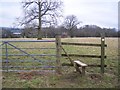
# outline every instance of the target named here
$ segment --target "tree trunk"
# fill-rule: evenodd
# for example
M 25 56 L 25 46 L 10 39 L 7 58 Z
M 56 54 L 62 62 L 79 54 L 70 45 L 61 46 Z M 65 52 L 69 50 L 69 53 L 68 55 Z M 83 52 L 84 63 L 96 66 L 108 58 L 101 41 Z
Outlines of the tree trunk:
M 38 34 L 38 38 L 36 39 L 41 40 L 42 39 L 42 35 L 41 26 L 41 2 L 39 0 L 39 21 Z

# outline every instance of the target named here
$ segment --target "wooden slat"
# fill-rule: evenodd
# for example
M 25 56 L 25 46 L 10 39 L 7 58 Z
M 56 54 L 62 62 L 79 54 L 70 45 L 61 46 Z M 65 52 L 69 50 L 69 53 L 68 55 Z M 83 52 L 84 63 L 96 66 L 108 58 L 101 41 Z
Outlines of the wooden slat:
M 88 67 L 101 67 L 101 65 L 88 64 L 87 63 Z M 63 63 L 62 66 L 73 66 L 71 64 L 67 63 Z M 104 67 L 107 67 L 107 65 L 104 65 Z
M 83 43 L 73 43 L 63 42 L 60 44 L 65 45 L 73 45 L 86 46 L 94 46 L 101 47 L 101 44 L 95 44 Z M 104 46 L 107 47 L 106 43 Z
M 88 64 L 88 67 L 101 67 L 101 65 L 96 65 Z M 104 67 L 107 67 L 107 65 L 104 65 Z
M 68 54 L 69 56 L 82 57 L 86 57 L 97 58 L 101 58 L 101 56 L 99 55 L 84 55 L 72 54 Z M 62 54 L 62 56 L 68 56 L 66 54 Z M 106 56 L 103 57 L 106 58 Z
M 83 66 L 87 66 L 88 65 L 80 61 L 77 60 L 73 62 L 79 65 L 85 67 Z

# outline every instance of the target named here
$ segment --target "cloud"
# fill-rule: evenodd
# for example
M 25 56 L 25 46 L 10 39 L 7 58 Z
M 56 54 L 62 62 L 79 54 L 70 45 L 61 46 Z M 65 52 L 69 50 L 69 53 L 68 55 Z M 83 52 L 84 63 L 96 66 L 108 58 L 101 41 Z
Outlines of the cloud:
M 77 16 L 79 20 L 83 22 L 83 24 L 94 24 L 99 25 L 103 27 L 113 27 L 117 28 L 118 14 L 118 1 L 120 0 L 63 0 L 64 4 L 64 16 L 66 16 L 72 14 L 73 14 Z M 15 18 L 23 15 L 23 13 L 20 2 L 23 0 L 0 0 L 0 26 L 8 26 L 12 25 L 12 24 L 15 20 Z
M 64 12 L 66 13 L 64 15 L 66 16 L 72 14 L 76 15 L 79 19 L 79 20 L 83 21 L 84 24 L 97 24 L 101 26 L 108 27 L 113 27 L 117 28 L 118 10 L 118 0 L 103 0 L 105 1 L 101 0 L 66 0 L 64 1 L 65 3 L 64 2 L 65 10 Z
M 6 3 L 11 2 L 21 2 L 23 0 L 0 0 L 0 2 L 8 2 Z
M 12 2 L 8 1 L 10 2 L 1 2 L 0 5 L 0 9 L 1 7 L 0 12 L 0 26 L 13 26 L 11 25 L 15 22 L 16 18 L 22 15 L 22 8 L 20 4 L 20 2 Z

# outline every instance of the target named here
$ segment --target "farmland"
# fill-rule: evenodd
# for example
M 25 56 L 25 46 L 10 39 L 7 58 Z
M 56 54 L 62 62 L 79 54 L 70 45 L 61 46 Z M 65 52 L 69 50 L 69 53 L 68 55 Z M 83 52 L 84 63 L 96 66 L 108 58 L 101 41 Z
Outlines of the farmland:
M 106 38 L 105 41 L 107 45 L 107 47 L 105 51 L 105 55 L 108 57 L 105 59 L 105 63 L 107 66 L 105 69 L 105 74 L 103 75 L 100 74 L 100 68 L 98 67 L 87 67 L 86 70 L 87 71 L 85 76 L 83 77 L 81 77 L 79 73 L 74 71 L 75 69 L 74 67 L 68 66 L 63 66 L 62 69 L 62 74 L 58 74 L 54 72 L 49 72 L 39 73 L 33 72 L 37 69 L 31 69 L 34 71 L 28 73 L 24 72 L 3 72 L 2 84 L 3 88 L 114 88 L 117 86 L 118 62 L 118 38 Z M 65 50 L 69 53 L 84 54 L 94 54 L 99 55 L 100 53 L 100 48 L 91 47 L 79 46 L 63 46 Z M 15 46 L 25 48 L 25 47 L 30 48 L 32 47 L 37 48 L 44 47 L 49 48 L 54 47 L 55 49 L 55 43 L 40 43 L 42 42 L 36 43 L 22 43 L 16 42 L 18 43 L 11 43 L 15 45 Z M 89 43 L 100 43 L 100 38 L 62 38 L 62 41 L 66 42 L 70 42 Z M 88 64 L 96 64 L 100 63 L 100 60 L 99 59 L 89 58 L 72 57 L 70 57 L 74 60 L 80 60 L 85 63 Z M 57 52 L 54 50 L 45 50 L 47 51 L 41 50 L 37 50 L 29 49 L 31 50 L 26 50 L 26 52 L 37 54 L 54 54 Z M 35 63 L 31 62 L 27 63 L 21 63 L 15 62 L 10 65 L 27 66 L 33 65 L 36 66 L 40 65 L 39 63 Z M 12 56 L 14 57 L 9 57 L 10 60 L 15 60 L 13 59 L 21 60 L 25 59 L 29 60 L 32 58 L 30 57 L 25 57 L 27 56 L 21 57 L 16 57 Z M 61 63 L 70 63 L 70 62 L 67 57 L 62 57 L 61 59 Z M 10 50 L 9 49 L 9 53 L 15 54 L 19 54 L 20 52 L 14 49 Z M 56 60 L 56 58 L 54 57 L 41 57 L 41 59 L 50 60 Z M 44 38 L 43 40 L 55 40 L 51 38 L 49 39 Z M 50 65 L 55 65 L 55 61 L 54 63 L 46 63 Z M 13 40 L 23 40 L 21 37 L 21 39 L 14 38 Z M 30 39 L 23 39 L 25 40 L 36 40 L 34 39 L 28 38 Z M 31 75 L 29 77 L 25 78 L 23 77 L 28 75 L 29 75 Z M 2 54 L 6 53 L 4 52 L 6 51 L 2 50 Z M 12 39 L 2 39 L 5 40 L 10 40 Z M 5 57 L 1 57 L 4 59 L 5 59 Z

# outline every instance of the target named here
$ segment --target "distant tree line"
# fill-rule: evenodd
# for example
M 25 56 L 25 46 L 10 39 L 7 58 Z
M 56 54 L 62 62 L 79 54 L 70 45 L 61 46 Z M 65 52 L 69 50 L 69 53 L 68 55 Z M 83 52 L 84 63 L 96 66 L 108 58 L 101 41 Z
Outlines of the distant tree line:
M 104 33 L 106 37 L 118 37 L 120 33 L 120 31 L 118 31 L 114 28 L 102 28 L 96 25 L 86 25 L 79 28 L 75 27 L 71 30 L 73 31 L 70 31 L 66 28 L 64 26 L 54 27 L 55 26 L 46 27 L 42 28 L 42 34 L 43 36 L 41 37 L 46 38 L 53 38 L 57 35 L 55 34 L 59 34 L 64 37 L 100 37 L 102 32 L 103 33 Z M 21 36 L 18 37 L 22 37 L 25 38 L 23 37 L 30 38 L 37 38 L 37 29 L 36 29 L 33 27 L 28 27 L 24 28 L 21 32 Z M 2 30 L 2 38 L 12 38 L 16 36 L 10 31 L 12 30 L 7 29 L 9 30 Z M 19 30 L 21 30 L 20 28 Z
M 100 37 L 102 32 L 103 33 L 104 33 L 106 37 L 118 37 L 118 35 L 120 32 L 120 31 L 118 31 L 114 28 L 101 28 L 95 25 L 86 25 L 84 26 L 79 28 L 75 27 L 73 27 L 75 28 L 71 30 L 73 31 L 70 31 L 63 26 L 56 27 L 58 28 L 51 26 L 52 27 L 48 27 L 42 28 L 42 34 L 44 38 L 53 38 L 57 35 L 55 34 L 59 34 L 64 37 Z M 36 38 L 37 38 L 37 29 L 30 28 L 26 28 L 28 29 L 24 30 L 24 32 L 23 32 L 25 36 L 26 37 L 31 38 L 29 37 Z
M 4 29 L 2 30 L 1 31 L 0 37 L 5 38 L 11 38 L 13 35 L 11 31 L 9 30 Z
M 22 34 L 23 30 L 24 29 L 14 28 L 13 28 L 4 27 L 0 28 L 0 38 L 20 38 Z
M 67 16 L 66 16 L 62 25 L 57 27 L 54 25 L 50 25 L 49 27 L 45 27 L 41 29 L 42 33 L 41 32 L 42 37 L 47 38 L 47 37 L 49 38 L 53 38 L 57 35 L 55 34 L 59 34 L 63 37 L 72 37 L 70 38 L 77 37 L 100 37 L 102 33 L 104 33 L 106 37 L 118 37 L 118 31 L 114 28 L 102 28 L 96 25 L 85 25 L 81 27 L 78 28 L 82 22 L 78 20 L 77 16 L 73 15 L 69 15 Z M 25 34 L 22 34 L 26 36 L 24 37 L 33 37 L 38 38 L 36 37 L 38 33 L 37 29 L 38 28 L 34 29 L 34 26 L 29 25 L 27 26 L 26 26 L 23 32 Z M 30 26 L 32 27 L 29 27 Z
M 55 34 L 59 34 L 63 36 L 65 35 L 65 37 L 100 37 L 102 32 L 104 32 L 106 37 L 118 37 L 118 33 L 120 33 L 119 31 L 118 31 L 114 28 L 101 28 L 95 25 L 86 25 L 84 26 L 79 28 L 75 27 L 76 28 L 72 29 L 72 33 L 70 33 L 68 29 L 67 30 L 64 26 L 56 27 L 58 28 L 52 27 L 54 26 L 42 28 L 42 34 L 44 38 L 53 38 L 57 35 Z M 25 28 L 27 29 L 23 31 L 23 33 L 24 37 L 31 38 L 37 38 L 37 29 L 31 28 Z

